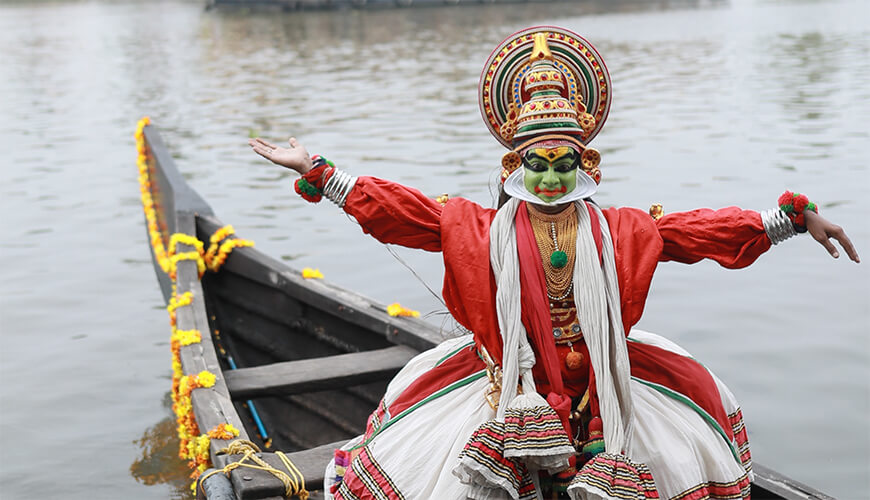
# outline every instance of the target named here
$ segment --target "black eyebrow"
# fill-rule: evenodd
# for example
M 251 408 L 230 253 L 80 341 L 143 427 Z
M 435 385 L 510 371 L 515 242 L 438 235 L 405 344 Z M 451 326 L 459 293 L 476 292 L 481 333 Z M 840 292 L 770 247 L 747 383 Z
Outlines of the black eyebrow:
M 549 161 L 549 159 L 541 156 L 536 153 L 530 150 L 524 157 L 524 159 L 528 159 L 530 160 L 535 158 L 540 159 L 545 161 Z M 576 152 L 572 149 L 568 153 L 562 157 L 569 157 L 573 160 L 576 160 L 577 158 Z

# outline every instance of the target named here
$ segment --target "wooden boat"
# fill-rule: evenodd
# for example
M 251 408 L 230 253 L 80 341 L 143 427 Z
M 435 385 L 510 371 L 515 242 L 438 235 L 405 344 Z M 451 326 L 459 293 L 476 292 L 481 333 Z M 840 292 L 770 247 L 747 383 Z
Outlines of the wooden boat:
M 190 396 L 195 419 L 202 432 L 227 422 L 240 430 L 238 438 L 252 441 L 265 451 L 256 455 L 277 468 L 284 467 L 274 450 L 282 450 L 302 473 L 313 498 L 320 498 L 325 466 L 341 443 L 363 432 L 368 415 L 378 403 L 390 378 L 414 355 L 437 344 L 442 338 L 434 326 L 415 318 L 389 316 L 385 306 L 324 281 L 304 279 L 300 272 L 252 248 L 236 248 L 219 270 L 198 277 L 197 264 L 191 260 L 177 261 L 175 283 L 177 295 L 192 291 L 193 302 L 176 310 L 177 329 L 199 329 L 202 341 L 179 348 L 183 374 L 196 374 L 206 369 L 217 376 L 213 387 L 193 390 Z M 157 227 L 164 246 L 175 232 L 193 235 L 205 243 L 223 225 L 205 201 L 184 181 L 156 128 L 146 125 L 139 148 L 147 169 L 146 189 L 154 204 L 152 228 Z M 286 492 L 284 484 L 268 472 L 242 468 L 232 471 L 228 482 L 221 473 L 211 477 L 217 482 L 207 498 L 238 499 L 282 498 Z M 756 463 L 752 494 L 753 499 L 828 499 L 832 498 Z M 208 445 L 215 467 L 222 468 L 241 457 L 219 453 L 229 440 L 212 439 Z M 173 283 L 152 247 L 156 274 L 167 304 L 173 296 Z M 193 250 L 192 246 L 180 244 L 177 253 Z

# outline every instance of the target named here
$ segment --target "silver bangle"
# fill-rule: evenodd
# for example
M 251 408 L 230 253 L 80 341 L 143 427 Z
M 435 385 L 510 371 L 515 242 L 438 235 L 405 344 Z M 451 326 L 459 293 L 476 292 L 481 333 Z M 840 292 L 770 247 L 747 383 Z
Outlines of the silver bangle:
M 357 181 L 357 177 L 351 175 L 336 168 L 333 172 L 333 174 L 326 183 L 323 190 L 323 195 L 342 209 L 346 201 L 347 197 Z
M 791 221 L 783 211 L 778 208 L 772 208 L 764 211 L 760 213 L 764 229 L 773 244 L 775 245 L 789 239 L 797 234 Z

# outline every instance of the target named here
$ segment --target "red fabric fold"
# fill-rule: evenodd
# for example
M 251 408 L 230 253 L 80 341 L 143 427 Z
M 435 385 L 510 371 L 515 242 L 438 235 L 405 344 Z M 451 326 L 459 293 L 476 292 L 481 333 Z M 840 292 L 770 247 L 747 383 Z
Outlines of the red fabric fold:
M 700 407 L 717 422 L 730 440 L 734 439 L 733 430 L 722 402 L 718 387 L 709 372 L 695 360 L 652 345 L 628 341 L 628 350 L 632 376 L 665 387 L 686 397 Z
M 571 426 L 569 421 L 569 417 L 571 410 L 571 398 L 563 394 L 558 394 L 554 392 L 551 392 L 547 395 L 546 400 L 556 413 L 560 419 L 562 425 L 569 437 L 573 435 L 571 431 Z
M 552 336 L 552 322 L 549 311 L 546 280 L 539 251 L 531 225 L 525 201 L 517 209 L 516 219 L 517 247 L 520 271 L 522 310 L 522 320 L 535 351 L 538 355 L 537 363 L 543 363 L 549 384 L 553 392 L 562 396 L 564 389 L 555 343 Z
M 395 416 L 432 394 L 463 378 L 467 377 L 485 368 L 485 364 L 477 354 L 475 347 L 471 346 L 461 350 L 437 366 L 430 369 L 420 376 L 406 388 L 402 392 L 391 404 L 389 408 L 389 415 Z
M 748 266 L 771 247 L 771 241 L 767 236 L 759 213 L 734 207 L 728 207 L 717 210 L 703 209 L 668 214 L 657 221 L 656 226 L 664 244 L 660 257 L 660 261 L 677 261 L 691 264 L 708 257 L 728 269 L 738 269 Z

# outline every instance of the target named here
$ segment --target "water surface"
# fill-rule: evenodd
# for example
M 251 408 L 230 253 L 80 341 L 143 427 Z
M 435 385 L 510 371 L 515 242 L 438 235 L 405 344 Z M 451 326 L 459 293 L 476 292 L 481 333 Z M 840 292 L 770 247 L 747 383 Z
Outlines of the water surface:
M 600 2 L 307 13 L 204 10 L 199 2 L 25 2 L 0 5 L 0 204 L 2 283 L 0 287 L 0 493 L 3 498 L 55 497 L 63 490 L 69 498 L 158 498 L 176 495 L 186 471 L 172 460 L 172 426 L 165 402 L 170 380 L 167 318 L 150 264 L 136 180 L 133 131 L 137 118 L 148 114 L 161 129 L 182 171 L 218 214 L 262 250 L 297 267 L 319 267 L 330 280 L 386 303 L 400 301 L 450 330 L 441 305 L 386 251 L 331 205 L 310 206 L 292 193 L 292 177 L 250 153 L 245 143 L 251 132 L 279 141 L 293 134 L 349 171 L 397 180 L 433 195 L 448 193 L 489 205 L 502 149 L 486 130 L 477 110 L 476 81 L 489 51 L 508 34 L 531 24 L 558 24 L 585 34 L 603 54 L 613 78 L 614 102 L 608 123 L 594 144 L 603 154 L 600 204 L 641 207 L 660 202 L 669 211 L 733 205 L 766 210 L 785 188 L 809 192 L 827 217 L 846 227 L 864 257 L 870 260 L 870 229 L 865 219 L 870 149 L 866 117 L 870 115 L 870 33 L 865 2 L 767 1 L 726 3 Z M 805 235 L 774 248 L 747 270 L 727 271 L 712 263 L 661 265 L 640 326 L 680 342 L 728 382 L 741 401 L 757 461 L 840 498 L 863 499 L 870 488 L 870 267 L 831 258 Z M 439 255 L 399 249 L 397 254 L 438 291 L 442 273 Z

